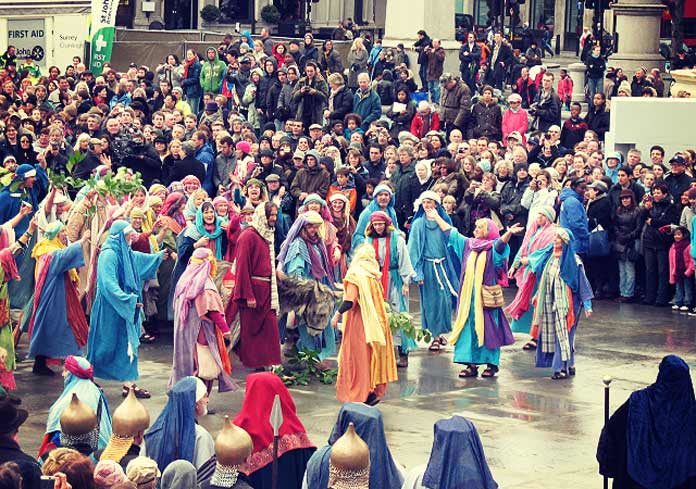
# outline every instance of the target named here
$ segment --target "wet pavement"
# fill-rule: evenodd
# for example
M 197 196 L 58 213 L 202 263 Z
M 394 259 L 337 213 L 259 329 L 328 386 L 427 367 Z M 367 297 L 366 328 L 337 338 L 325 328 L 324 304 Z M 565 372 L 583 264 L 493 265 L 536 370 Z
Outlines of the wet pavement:
M 577 377 L 561 381 L 550 380 L 550 370 L 533 368 L 533 353 L 520 349 L 526 339 L 520 335 L 516 344 L 503 349 L 500 375 L 494 379 L 458 379 L 460 366 L 453 364 L 451 349 L 432 354 L 424 347 L 411 355 L 409 369 L 399 371 L 399 382 L 390 386 L 386 397 L 380 405 L 392 452 L 399 463 L 409 468 L 427 463 L 432 441 L 433 423 L 457 413 L 476 423 L 494 477 L 502 488 L 599 488 L 602 484 L 595 459 L 596 444 L 603 422 L 603 376 L 611 375 L 611 406 L 613 410 L 626 400 L 630 392 L 654 382 L 661 357 L 672 352 L 681 356 L 696 369 L 696 318 L 646 306 L 597 301 L 592 319 L 582 319 L 577 337 Z M 19 362 L 17 375 L 18 391 L 31 415 L 20 432 L 20 442 L 29 453 L 35 453 L 43 434 L 48 408 L 63 388 L 61 377 L 48 378 L 32 376 L 30 362 Z M 335 399 L 333 386 L 313 384 L 307 387 L 290 388 L 300 415 L 312 439 L 319 447 L 326 442 L 340 405 Z M 153 392 L 153 398 L 145 402 L 153 421 L 166 401 L 165 389 L 171 364 L 171 336 L 165 336 L 156 344 L 142 346 L 140 356 L 141 380 L 137 383 Z M 234 415 L 242 404 L 245 370 L 238 366 L 233 375 L 241 387 L 234 393 L 213 394 L 210 405 L 217 413 L 202 419 L 202 424 L 214 433 L 221 429 L 224 414 Z M 112 410 L 121 402 L 120 383 L 103 382 Z M 26 351 L 26 335 L 20 347 L 20 355 Z M 412 302 L 412 311 L 418 311 L 418 303 Z

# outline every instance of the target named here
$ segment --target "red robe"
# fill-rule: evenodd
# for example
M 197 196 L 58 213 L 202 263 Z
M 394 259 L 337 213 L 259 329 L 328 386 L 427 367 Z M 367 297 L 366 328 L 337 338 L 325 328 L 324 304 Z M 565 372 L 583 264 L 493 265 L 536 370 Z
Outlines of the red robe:
M 226 312 L 228 323 L 232 320 L 238 311 L 240 324 L 240 338 L 235 350 L 244 364 L 248 369 L 281 364 L 277 312 L 271 309 L 271 275 L 275 272 L 271 264 L 269 245 L 254 228 L 250 227 L 242 231 L 237 241 L 235 253 L 236 273 L 234 290 Z M 251 300 L 256 300 L 256 308 L 248 308 L 246 302 Z M 268 277 L 267 281 L 252 277 Z

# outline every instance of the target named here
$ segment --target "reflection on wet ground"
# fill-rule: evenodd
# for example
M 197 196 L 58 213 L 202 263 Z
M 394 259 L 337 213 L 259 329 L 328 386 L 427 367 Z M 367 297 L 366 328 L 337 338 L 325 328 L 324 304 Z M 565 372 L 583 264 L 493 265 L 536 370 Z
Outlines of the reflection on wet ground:
M 409 369 L 399 371 L 399 382 L 391 386 L 384 401 L 380 404 L 393 453 L 400 464 L 411 467 L 427 463 L 432 440 L 432 427 L 437 420 L 455 414 L 467 417 L 477 425 L 494 476 L 502 488 L 580 488 L 601 487 L 595 461 L 596 441 L 603 422 L 603 376 L 609 375 L 614 379 L 611 390 L 611 407 L 616 409 L 632 391 L 654 381 L 660 359 L 669 352 L 681 355 L 692 367 L 696 366 L 696 319 L 665 310 L 635 305 L 620 305 L 604 301 L 595 303 L 595 314 L 590 321 L 583 318 L 577 338 L 577 377 L 563 381 L 551 381 L 550 371 L 533 367 L 533 353 L 521 350 L 525 338 L 519 337 L 516 344 L 505 348 L 501 357 L 501 371 L 496 379 L 458 379 L 459 366 L 451 363 L 451 347 L 440 353 L 430 353 L 424 348 L 411 355 Z M 20 433 L 20 442 L 32 454 L 38 447 L 44 430 L 47 409 L 62 389 L 62 378 L 40 378 L 32 376 L 30 362 L 21 362 L 17 376 L 19 391 L 31 416 Z M 332 386 L 312 385 L 292 390 L 300 416 L 316 445 L 325 444 L 339 408 Z M 171 336 L 141 348 L 141 385 L 153 392 L 153 398 L 145 402 L 154 420 L 166 401 L 165 389 L 171 363 Z M 223 415 L 236 413 L 242 403 L 245 369 L 237 368 L 233 375 L 240 385 L 238 392 L 213 395 L 210 406 L 217 412 L 201 421 L 213 433 L 220 429 Z M 113 382 L 103 382 L 112 410 L 120 401 L 120 384 Z M 418 302 L 412 301 L 412 311 L 418 311 Z M 20 348 L 20 356 L 27 350 L 24 342 Z

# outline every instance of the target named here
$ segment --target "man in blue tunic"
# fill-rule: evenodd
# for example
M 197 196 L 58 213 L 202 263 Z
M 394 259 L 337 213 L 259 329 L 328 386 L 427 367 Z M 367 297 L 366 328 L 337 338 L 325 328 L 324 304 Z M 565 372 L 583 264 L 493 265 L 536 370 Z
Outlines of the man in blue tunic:
M 111 225 L 108 238 L 103 245 L 98 258 L 96 295 L 90 318 L 90 327 L 88 343 L 88 359 L 94 367 L 94 376 L 98 378 L 125 381 L 132 381 L 138 379 L 138 350 L 143 306 L 141 294 L 144 282 L 155 277 L 159 266 L 165 256 L 165 250 L 152 254 L 147 254 L 133 251 L 129 246 L 138 235 L 126 221 L 118 220 Z M 149 398 L 149 393 L 143 389 L 136 389 L 136 396 Z
M 451 221 L 441 205 L 439 195 L 432 191 L 424 191 L 419 199 L 420 204 L 412 222 L 408 246 L 410 258 L 416 275 L 414 281 L 419 285 L 420 303 L 429 305 L 421 308 L 422 329 L 426 329 L 433 335 L 433 341 L 429 347 L 430 351 L 439 351 L 446 342 L 443 335 L 452 331 L 452 318 L 453 298 L 456 298 L 459 287 L 459 278 L 455 259 L 448 250 L 448 237 L 440 228 L 437 222 L 426 216 L 427 211 L 436 209 L 441 218 L 451 226 Z
M 0 225 L 15 217 L 18 213 L 23 204 L 31 206 L 32 212 L 28 214 L 19 222 L 15 228 L 15 232 L 18 236 L 24 233 L 27 229 L 31 219 L 38 208 L 41 201 L 46 195 L 48 187 L 48 178 L 42 166 L 36 167 L 29 164 L 22 164 L 16 169 L 14 178 L 11 183 L 0 192 Z
M 67 244 L 67 233 L 60 220 L 50 224 L 46 229 L 43 240 L 39 241 L 32 252 L 32 256 L 37 262 L 36 275 L 36 286 L 32 313 L 29 323 L 30 346 L 28 356 L 35 359 L 33 374 L 51 376 L 55 374 L 46 364 L 47 358 L 64 358 L 70 355 L 81 355 L 82 349 L 86 345 L 88 325 L 78 297 L 77 286 L 79 280 L 76 268 L 84 266 L 83 242 L 89 239 L 90 233 L 86 231 L 81 240 L 70 245 Z
M 373 200 L 369 204 L 360 214 L 352 240 L 351 249 L 356 249 L 358 245 L 365 241 L 365 231 L 370 220 L 370 216 L 377 211 L 381 211 L 387 214 L 391 220 L 394 227 L 398 229 L 397 218 L 395 208 L 395 201 L 394 192 L 390 186 L 385 184 L 380 184 L 375 187 Z
M 282 245 L 278 260 L 283 272 L 289 276 L 317 281 L 332 288 L 334 279 L 325 244 L 319 233 L 319 229 L 324 222 L 322 217 L 315 211 L 306 211 L 298 217 L 288 233 L 288 237 Z M 311 328 L 301 320 L 297 325 L 299 336 L 299 340 L 296 345 L 299 351 L 306 349 L 317 352 L 321 360 L 336 354 L 335 333 L 333 327 L 327 322 L 326 327 L 321 331 Z

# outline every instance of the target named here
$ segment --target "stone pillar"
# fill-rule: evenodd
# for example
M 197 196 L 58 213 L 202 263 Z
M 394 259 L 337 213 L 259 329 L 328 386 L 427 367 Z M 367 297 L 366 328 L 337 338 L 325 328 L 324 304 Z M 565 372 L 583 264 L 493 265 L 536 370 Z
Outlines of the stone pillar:
M 585 102 L 585 72 L 586 68 L 583 63 L 571 63 L 568 67 L 568 72 L 570 77 L 573 82 L 573 91 L 571 99 L 572 102 Z
M 608 65 L 621 67 L 626 72 L 631 73 L 641 66 L 645 66 L 649 70 L 656 67 L 663 71 L 664 67 L 664 60 L 659 51 L 661 15 L 665 7 L 655 0 L 622 0 L 612 6 L 616 21 L 615 30 L 618 34 L 618 51 L 610 57 Z
M 448 72 L 459 73 L 459 67 L 458 54 L 460 43 L 455 41 L 455 2 L 451 1 L 437 2 L 430 0 L 387 0 L 385 31 L 383 46 L 394 47 L 399 43 L 403 43 L 409 53 L 411 65 L 416 81 L 420 83 L 418 75 L 417 54 L 412 48 L 414 42 L 418 39 L 417 31 L 422 29 L 433 39 L 440 39 L 446 52 L 444 71 Z

